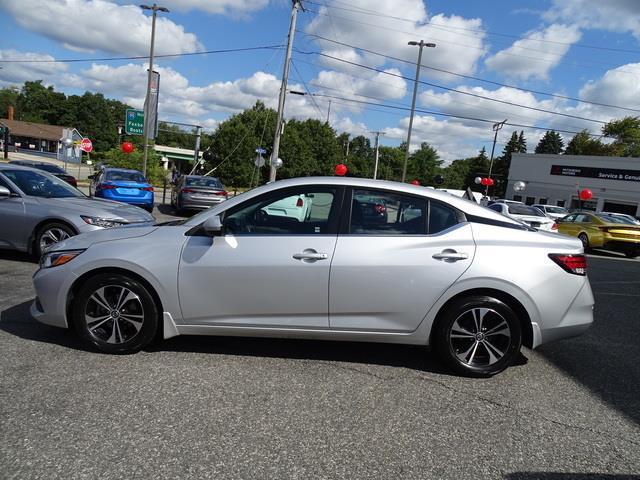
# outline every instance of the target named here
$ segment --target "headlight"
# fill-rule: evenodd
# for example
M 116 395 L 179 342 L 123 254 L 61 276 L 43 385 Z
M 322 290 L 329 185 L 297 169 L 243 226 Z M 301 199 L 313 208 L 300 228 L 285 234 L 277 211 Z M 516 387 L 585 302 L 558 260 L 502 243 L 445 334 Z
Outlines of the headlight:
M 85 223 L 91 225 L 105 228 L 109 228 L 121 226 L 126 224 L 128 222 L 111 219 L 102 218 L 98 217 L 84 216 L 81 215 L 81 217 Z
M 85 250 L 71 250 L 67 251 L 55 251 L 47 253 L 42 256 L 40 262 L 40 268 L 49 268 L 63 265 L 67 263 L 72 260 L 83 252 Z

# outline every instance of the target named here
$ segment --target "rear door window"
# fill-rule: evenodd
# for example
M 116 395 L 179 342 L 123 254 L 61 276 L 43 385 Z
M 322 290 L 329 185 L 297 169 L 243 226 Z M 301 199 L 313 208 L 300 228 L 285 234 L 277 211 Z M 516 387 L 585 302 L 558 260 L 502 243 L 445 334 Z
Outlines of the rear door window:
M 423 198 L 380 190 L 354 189 L 352 196 L 349 229 L 350 234 L 383 236 L 388 235 L 424 235 L 427 231 L 427 200 Z

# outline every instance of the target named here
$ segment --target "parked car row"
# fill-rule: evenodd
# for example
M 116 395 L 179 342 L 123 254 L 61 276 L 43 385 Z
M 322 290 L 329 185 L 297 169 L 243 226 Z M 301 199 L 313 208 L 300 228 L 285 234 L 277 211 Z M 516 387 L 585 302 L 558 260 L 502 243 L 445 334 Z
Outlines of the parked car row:
M 76 188 L 77 180 L 58 166 L 50 163 L 19 160 L 0 164 L 0 222 L 3 227 L 0 231 L 0 248 L 8 248 L 31 253 L 38 257 L 49 247 L 74 235 L 95 230 L 135 224 L 152 224 L 156 221 L 151 214 L 154 204 L 154 188 L 139 171 L 105 166 L 90 177 L 90 196 L 86 195 Z M 184 176 L 174 188 L 181 209 L 192 208 L 207 208 L 227 199 L 227 194 L 217 177 Z

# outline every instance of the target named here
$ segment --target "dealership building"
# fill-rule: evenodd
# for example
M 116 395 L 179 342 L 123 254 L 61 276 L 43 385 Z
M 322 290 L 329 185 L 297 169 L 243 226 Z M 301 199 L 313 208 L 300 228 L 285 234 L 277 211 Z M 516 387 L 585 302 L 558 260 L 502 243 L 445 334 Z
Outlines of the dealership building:
M 513 154 L 509 174 L 506 198 L 521 201 L 529 205 L 537 203 L 563 206 L 567 208 L 581 208 L 596 211 L 606 211 L 623 213 L 640 216 L 640 158 L 630 157 L 616 157 L 540 154 Z M 579 191 L 583 189 L 590 189 L 593 195 L 591 199 L 580 204 Z M 514 182 L 523 181 L 526 186 L 524 190 L 519 192 L 514 191 Z

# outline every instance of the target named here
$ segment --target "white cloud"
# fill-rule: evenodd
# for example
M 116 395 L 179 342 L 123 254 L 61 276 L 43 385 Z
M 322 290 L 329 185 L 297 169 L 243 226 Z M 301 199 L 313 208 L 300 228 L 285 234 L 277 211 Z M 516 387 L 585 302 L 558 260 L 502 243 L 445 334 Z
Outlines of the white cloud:
M 45 2 L 38 0 L 0 0 L 0 7 L 14 17 L 16 23 L 24 28 L 62 43 L 67 49 L 88 51 L 99 50 L 112 53 L 132 55 L 148 55 L 151 31 L 151 17 L 144 15 L 139 6 L 129 5 L 120 6 L 105 0 L 49 0 Z M 185 32 L 184 27 L 161 15 L 157 18 L 155 47 L 157 54 L 192 52 L 203 50 L 202 45 L 194 34 Z
M 7 50 L 0 50 L 0 60 L 4 61 L 0 70 L 0 84 L 7 85 L 13 84 L 18 86 L 27 81 L 42 79 L 47 80 L 52 76 L 64 71 L 68 68 L 65 64 L 55 63 L 47 63 L 55 59 L 51 55 L 29 52 L 22 52 L 11 49 Z M 15 63 L 5 62 L 12 60 L 28 60 L 35 61 L 35 63 Z
M 581 38 L 581 34 L 576 26 L 553 24 L 543 30 L 526 33 L 524 38 L 516 41 L 508 48 L 500 51 L 486 59 L 485 63 L 490 68 L 509 77 L 513 77 L 525 80 L 531 78 L 536 78 L 545 80 L 549 78 L 549 72 L 560 63 L 565 54 L 569 51 L 571 44 L 575 43 Z
M 158 67 L 160 75 L 160 95 L 159 110 L 161 117 L 204 118 L 214 113 L 227 112 L 234 113 L 253 106 L 257 100 L 263 101 L 268 107 L 277 108 L 280 80 L 272 74 L 259 71 L 247 78 L 242 78 L 232 81 L 221 81 L 202 86 L 192 86 L 187 78 L 172 68 Z M 116 97 L 136 108 L 142 107 L 146 90 L 146 64 L 130 64 L 114 67 L 109 65 L 95 64 L 77 74 L 66 74 L 58 78 L 58 83 L 63 86 L 100 92 L 108 96 Z M 317 110 L 309 98 L 289 95 L 287 101 L 285 114 L 289 117 L 300 118 L 325 118 L 325 113 Z M 303 86 L 292 83 L 289 88 L 303 90 Z
M 365 136 L 369 136 L 370 134 L 369 130 L 365 124 L 361 122 L 354 122 L 351 118 L 347 117 L 343 117 L 332 123 L 332 127 L 338 132 L 342 132 L 347 133 L 353 137 L 362 135 Z
M 238 15 L 244 15 L 262 9 L 267 5 L 269 0 L 163 0 L 162 5 L 172 10 L 180 11 L 184 12 L 194 10 L 198 10 L 213 14 Z
M 550 21 L 561 21 L 574 24 L 580 27 L 599 29 L 615 32 L 629 32 L 640 40 L 640 3 L 636 0 L 553 0 L 553 6 L 542 16 Z
M 481 19 L 468 19 L 455 15 L 448 16 L 441 14 L 428 16 L 422 0 L 396 0 L 392 2 L 382 2 L 374 0 L 352 0 L 349 9 L 364 9 L 377 12 L 383 16 L 373 16 L 349 11 L 323 7 L 319 8 L 320 14 L 315 17 L 306 29 L 307 33 L 314 34 L 416 63 L 418 53 L 417 48 L 406 45 L 408 41 L 423 39 L 428 42 L 437 42 L 437 47 L 424 49 L 423 64 L 434 67 L 469 74 L 475 71 L 478 60 L 486 53 Z M 330 42 L 317 40 L 324 53 L 371 66 L 382 66 L 388 61 L 380 56 L 338 47 Z M 343 71 L 354 71 L 357 67 L 323 58 L 324 64 Z M 425 69 L 424 74 L 433 78 L 450 79 L 448 75 Z M 406 19 L 414 19 L 414 22 L 392 18 L 400 15 Z M 468 29 L 478 31 L 470 34 Z

